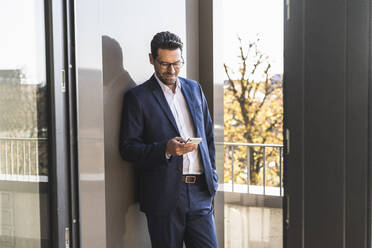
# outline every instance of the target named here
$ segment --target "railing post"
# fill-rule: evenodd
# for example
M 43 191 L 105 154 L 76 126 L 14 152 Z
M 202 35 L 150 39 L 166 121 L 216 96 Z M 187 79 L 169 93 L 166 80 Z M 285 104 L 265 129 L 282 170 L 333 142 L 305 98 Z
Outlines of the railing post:
M 0 173 L 1 175 L 2 165 L 2 151 L 1 153 L 2 149 L 2 142 L 0 139 Z
M 26 149 L 25 142 L 27 141 L 23 140 L 22 144 L 23 142 L 23 176 L 27 175 L 25 174 L 26 172 Z
M 264 148 L 263 153 L 263 195 L 266 195 L 266 148 L 264 145 L 263 150 Z
M 14 158 L 13 154 L 14 156 L 13 151 L 13 140 L 10 141 L 11 147 L 11 175 L 14 175 Z
M 280 196 L 282 196 L 282 149 L 283 148 L 279 147 L 279 158 L 280 174 Z
M 234 172 L 234 146 L 231 146 L 232 156 L 232 192 L 234 192 L 234 177 L 235 179 Z
M 8 143 L 6 140 L 5 145 L 5 174 L 8 175 Z
M 31 171 L 32 167 L 31 160 L 31 141 L 29 141 L 28 144 L 28 172 L 29 178 L 28 177 L 29 181 L 31 177 Z
M 225 162 L 227 164 L 229 160 L 229 145 L 226 145 L 225 158 L 224 165 L 225 167 Z M 224 185 L 224 192 L 225 190 L 225 183 Z
M 36 140 L 35 143 L 35 150 L 36 148 L 35 153 L 35 158 L 36 156 L 35 160 L 36 172 L 36 176 L 39 176 L 39 163 L 38 159 L 39 161 L 38 146 L 38 140 Z
M 17 180 L 19 180 L 19 155 L 18 157 L 19 150 L 18 145 L 19 147 L 19 142 L 18 140 L 14 141 L 16 142 L 16 168 Z
M 247 193 L 250 193 L 250 146 L 247 146 Z

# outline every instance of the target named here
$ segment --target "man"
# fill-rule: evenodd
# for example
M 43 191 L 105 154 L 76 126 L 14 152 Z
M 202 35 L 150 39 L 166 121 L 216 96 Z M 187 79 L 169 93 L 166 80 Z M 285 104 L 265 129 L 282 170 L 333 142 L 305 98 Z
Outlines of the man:
M 139 170 L 139 194 L 140 208 L 146 214 L 151 241 L 153 248 L 182 248 L 183 242 L 189 247 L 202 248 L 217 248 L 217 243 L 213 212 L 212 200 L 216 193 L 218 177 L 216 171 L 213 127 L 205 98 L 201 88 L 197 82 L 188 79 L 177 77 L 183 64 L 182 52 L 183 44 L 178 36 L 169 32 L 156 33 L 151 42 L 151 54 L 149 54 L 150 63 L 154 66 L 155 73 L 148 81 L 128 91 L 125 95 L 124 100 L 119 144 L 121 156 L 126 160 L 133 163 Z M 198 145 L 186 142 L 187 138 L 200 137 L 203 141 Z

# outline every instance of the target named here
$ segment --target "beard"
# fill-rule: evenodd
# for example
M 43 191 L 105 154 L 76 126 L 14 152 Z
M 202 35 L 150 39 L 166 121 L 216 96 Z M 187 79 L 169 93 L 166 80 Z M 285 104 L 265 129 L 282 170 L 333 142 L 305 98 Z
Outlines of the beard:
M 166 85 L 172 85 L 176 83 L 177 78 L 177 74 L 165 73 L 161 74 L 157 73 L 157 75 L 161 82 L 165 84 Z

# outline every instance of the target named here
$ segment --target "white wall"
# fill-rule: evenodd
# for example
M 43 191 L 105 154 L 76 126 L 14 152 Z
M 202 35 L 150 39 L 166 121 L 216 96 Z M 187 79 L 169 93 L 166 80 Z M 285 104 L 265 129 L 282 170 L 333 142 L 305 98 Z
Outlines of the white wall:
M 151 77 L 153 73 L 153 67 L 149 62 L 150 44 L 152 37 L 159 31 L 170 31 L 179 35 L 186 45 L 186 9 L 184 0 L 166 0 L 152 1 L 140 0 L 136 1 L 124 0 L 101 0 L 100 25 L 102 36 L 103 68 L 104 136 L 105 153 L 106 209 L 107 247 L 111 248 L 132 247 L 151 247 L 145 215 L 139 211 L 139 207 L 136 198 L 135 175 L 133 167 L 128 163 L 122 160 L 119 155 L 118 144 L 119 129 L 124 92 L 130 88 L 142 83 Z M 181 74 L 186 75 L 187 66 Z M 184 56 L 188 53 L 185 49 Z

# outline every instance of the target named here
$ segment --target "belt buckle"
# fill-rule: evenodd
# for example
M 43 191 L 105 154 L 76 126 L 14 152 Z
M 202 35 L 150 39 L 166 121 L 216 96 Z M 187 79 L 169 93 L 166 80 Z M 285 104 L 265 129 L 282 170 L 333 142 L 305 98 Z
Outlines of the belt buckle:
M 186 176 L 185 179 L 185 183 L 190 183 L 194 184 L 196 181 L 196 176 Z

